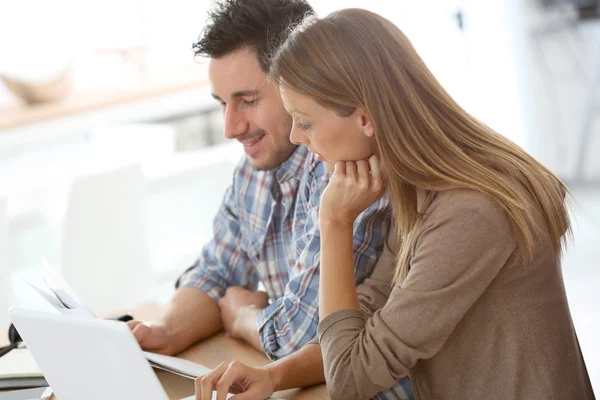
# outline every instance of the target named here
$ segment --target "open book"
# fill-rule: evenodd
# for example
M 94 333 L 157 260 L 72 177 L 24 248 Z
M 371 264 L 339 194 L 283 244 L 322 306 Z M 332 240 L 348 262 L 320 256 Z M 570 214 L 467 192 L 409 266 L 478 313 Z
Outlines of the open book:
M 30 286 L 52 305 L 55 309 L 64 314 L 76 315 L 89 318 L 96 318 L 96 315 L 79 298 L 72 288 L 56 271 L 46 260 L 42 259 L 44 274 L 45 288 L 25 280 Z M 166 356 L 154 353 L 144 352 L 145 355 L 152 367 L 171 372 L 190 379 L 194 379 L 211 371 L 210 369 L 201 365 L 181 358 Z

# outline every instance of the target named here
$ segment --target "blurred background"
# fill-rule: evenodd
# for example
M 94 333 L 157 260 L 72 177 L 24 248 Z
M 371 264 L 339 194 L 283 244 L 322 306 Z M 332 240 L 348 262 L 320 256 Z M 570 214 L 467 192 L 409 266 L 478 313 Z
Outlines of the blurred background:
M 42 256 L 54 265 L 94 311 L 114 310 L 169 299 L 175 278 L 191 264 L 211 234 L 211 222 L 242 150 L 237 143 L 224 143 L 218 106 L 208 92 L 205 60 L 194 60 L 191 47 L 202 29 L 212 0 L 172 0 L 168 2 L 133 0 L 33 0 L 3 1 L 0 6 L 0 307 L 5 311 L 9 305 L 48 307 L 20 278 L 40 282 Z M 574 241 L 564 254 L 564 274 L 575 323 L 596 391 L 600 382 L 600 297 L 599 293 L 600 227 L 600 14 L 598 0 L 317 0 L 310 2 L 321 16 L 341 7 L 363 7 L 386 16 L 403 29 L 439 80 L 468 111 L 530 152 L 566 182 L 574 195 Z M 0 316 L 0 335 L 9 322 L 3 310 Z

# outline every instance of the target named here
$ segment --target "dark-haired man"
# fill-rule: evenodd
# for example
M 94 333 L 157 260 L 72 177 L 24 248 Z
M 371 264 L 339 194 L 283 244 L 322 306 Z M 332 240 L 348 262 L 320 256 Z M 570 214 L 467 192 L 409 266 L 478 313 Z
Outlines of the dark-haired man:
M 330 178 L 324 164 L 311 155 L 305 147 L 292 144 L 289 139 L 292 121 L 284 107 L 277 91 L 267 83 L 268 62 L 291 28 L 314 11 L 304 0 L 224 0 L 210 12 L 208 23 L 194 48 L 195 54 L 210 57 L 209 76 L 213 96 L 222 106 L 226 137 L 241 142 L 246 154 L 237 167 L 214 223 L 214 237 L 203 249 L 199 261 L 179 278 L 179 287 L 160 320 L 146 323 L 130 322 L 134 334 L 144 349 L 165 354 L 175 354 L 224 328 L 233 337 L 245 340 L 274 360 L 289 355 L 315 338 L 318 324 L 318 299 L 320 238 L 318 227 L 319 199 Z M 361 282 L 372 270 L 382 249 L 385 221 L 388 213 L 387 198 L 374 204 L 356 220 L 354 242 L 356 281 Z M 260 282 L 266 291 L 256 291 Z

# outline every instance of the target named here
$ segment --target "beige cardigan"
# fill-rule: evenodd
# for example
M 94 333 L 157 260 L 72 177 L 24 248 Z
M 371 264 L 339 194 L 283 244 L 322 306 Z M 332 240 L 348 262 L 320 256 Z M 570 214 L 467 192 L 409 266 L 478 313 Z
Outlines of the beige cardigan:
M 351 309 L 341 310 L 326 317 L 319 325 L 319 339 L 322 347 L 328 390 L 332 399 L 367 399 L 392 385 L 409 374 L 416 399 L 453 400 L 511 399 L 588 400 L 594 397 L 573 326 L 564 287 L 559 258 L 553 250 L 548 237 L 537 237 L 532 262 L 523 263 L 517 250 L 512 226 L 507 216 L 497 203 L 484 194 L 462 190 L 439 193 L 431 205 L 413 248 L 409 274 L 401 286 L 391 286 L 396 257 L 388 249 L 384 252 L 373 273 L 357 290 L 363 310 Z M 369 308 L 380 309 L 371 315 Z

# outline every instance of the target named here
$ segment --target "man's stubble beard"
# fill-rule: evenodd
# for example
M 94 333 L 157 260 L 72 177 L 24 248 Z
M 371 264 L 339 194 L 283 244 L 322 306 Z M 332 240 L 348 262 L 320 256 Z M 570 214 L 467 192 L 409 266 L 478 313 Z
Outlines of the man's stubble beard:
M 281 132 L 286 132 L 286 140 L 279 143 L 277 148 L 272 148 L 265 163 L 261 165 L 255 165 L 250 158 L 253 168 L 262 171 L 264 171 L 276 169 L 282 165 L 292 154 L 297 147 L 297 145 L 292 144 L 289 140 L 289 135 L 291 131 L 293 121 L 291 116 L 287 115 L 286 121 L 285 121 Z M 284 136 L 283 135 L 277 136 L 277 139 Z

